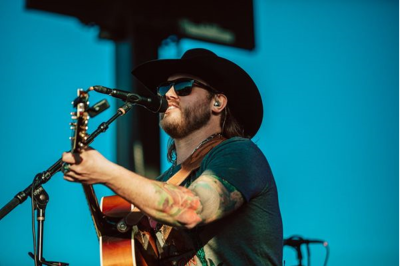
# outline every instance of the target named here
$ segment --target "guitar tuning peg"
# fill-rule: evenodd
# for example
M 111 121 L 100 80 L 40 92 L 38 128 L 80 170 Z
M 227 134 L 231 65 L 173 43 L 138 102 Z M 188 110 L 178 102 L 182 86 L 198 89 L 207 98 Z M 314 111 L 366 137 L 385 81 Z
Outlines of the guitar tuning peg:
M 71 119 L 76 120 L 77 120 L 77 116 L 75 115 L 71 117 Z
M 74 140 L 76 138 L 74 137 L 69 137 L 70 140 Z
M 71 112 L 70 115 L 72 116 L 78 114 L 75 112 Z

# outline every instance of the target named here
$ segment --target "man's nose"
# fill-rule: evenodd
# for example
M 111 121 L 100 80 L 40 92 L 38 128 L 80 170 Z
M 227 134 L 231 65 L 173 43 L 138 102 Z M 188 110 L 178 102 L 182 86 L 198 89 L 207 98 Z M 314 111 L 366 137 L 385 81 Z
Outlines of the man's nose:
M 174 98 L 178 98 L 178 96 L 175 91 L 174 88 L 174 86 L 171 86 L 171 87 L 167 92 L 165 95 L 167 99 Z

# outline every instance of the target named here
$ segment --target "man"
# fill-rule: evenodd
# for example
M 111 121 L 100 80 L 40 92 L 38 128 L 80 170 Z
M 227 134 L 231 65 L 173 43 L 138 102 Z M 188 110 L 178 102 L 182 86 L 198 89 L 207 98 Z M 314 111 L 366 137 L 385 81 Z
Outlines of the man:
M 169 240 L 158 239 L 161 250 L 161 265 L 282 265 L 282 224 L 275 182 L 267 161 L 256 145 L 249 139 L 255 135 L 261 125 L 263 113 L 262 101 L 258 89 L 248 74 L 241 68 L 232 62 L 204 49 L 193 49 L 186 52 L 181 59 L 151 61 L 137 67 L 132 73 L 148 88 L 154 90 L 160 95 L 166 97 L 169 107 L 160 117 L 160 125 L 172 140 L 169 147 L 168 156 L 173 165 L 155 181 L 141 176 L 109 161 L 95 150 L 89 149 L 81 153 L 79 162 L 75 160 L 72 153 L 63 153 L 63 161 L 72 165 L 63 178 L 69 181 L 91 184 L 102 183 L 139 208 L 150 220 L 155 234 L 160 231 L 163 225 L 173 226 Z M 182 165 L 208 143 L 220 138 L 220 143 L 204 156 L 198 169 L 192 171 L 180 186 L 166 182 L 181 169 Z

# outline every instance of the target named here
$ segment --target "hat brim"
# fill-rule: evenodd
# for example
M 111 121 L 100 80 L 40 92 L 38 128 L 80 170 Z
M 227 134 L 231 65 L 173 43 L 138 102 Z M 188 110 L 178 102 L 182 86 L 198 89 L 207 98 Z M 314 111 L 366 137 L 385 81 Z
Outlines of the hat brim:
M 228 99 L 228 105 L 233 115 L 243 127 L 246 136 L 253 137 L 257 132 L 261 125 L 263 116 L 263 106 L 261 96 L 256 85 L 249 75 L 240 67 L 234 63 L 221 57 L 215 56 L 204 56 L 185 59 L 167 59 L 150 61 L 140 65 L 131 72 L 142 84 L 155 93 L 158 85 L 165 81 L 171 76 L 175 74 L 189 74 L 200 78 L 206 82 L 215 89 L 226 95 Z

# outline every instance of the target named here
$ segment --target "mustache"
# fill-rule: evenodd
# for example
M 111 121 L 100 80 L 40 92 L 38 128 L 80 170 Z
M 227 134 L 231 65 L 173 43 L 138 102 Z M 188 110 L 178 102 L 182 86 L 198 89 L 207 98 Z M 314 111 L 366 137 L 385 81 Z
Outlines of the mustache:
M 168 107 L 170 106 L 174 106 L 179 109 L 180 109 L 180 105 L 178 101 L 172 100 L 168 100 Z M 160 121 L 163 120 L 164 116 L 165 116 L 165 112 L 163 113 L 159 113 L 159 117 Z
M 169 100 L 168 102 L 168 106 L 175 106 L 179 108 L 179 102 L 175 100 Z

